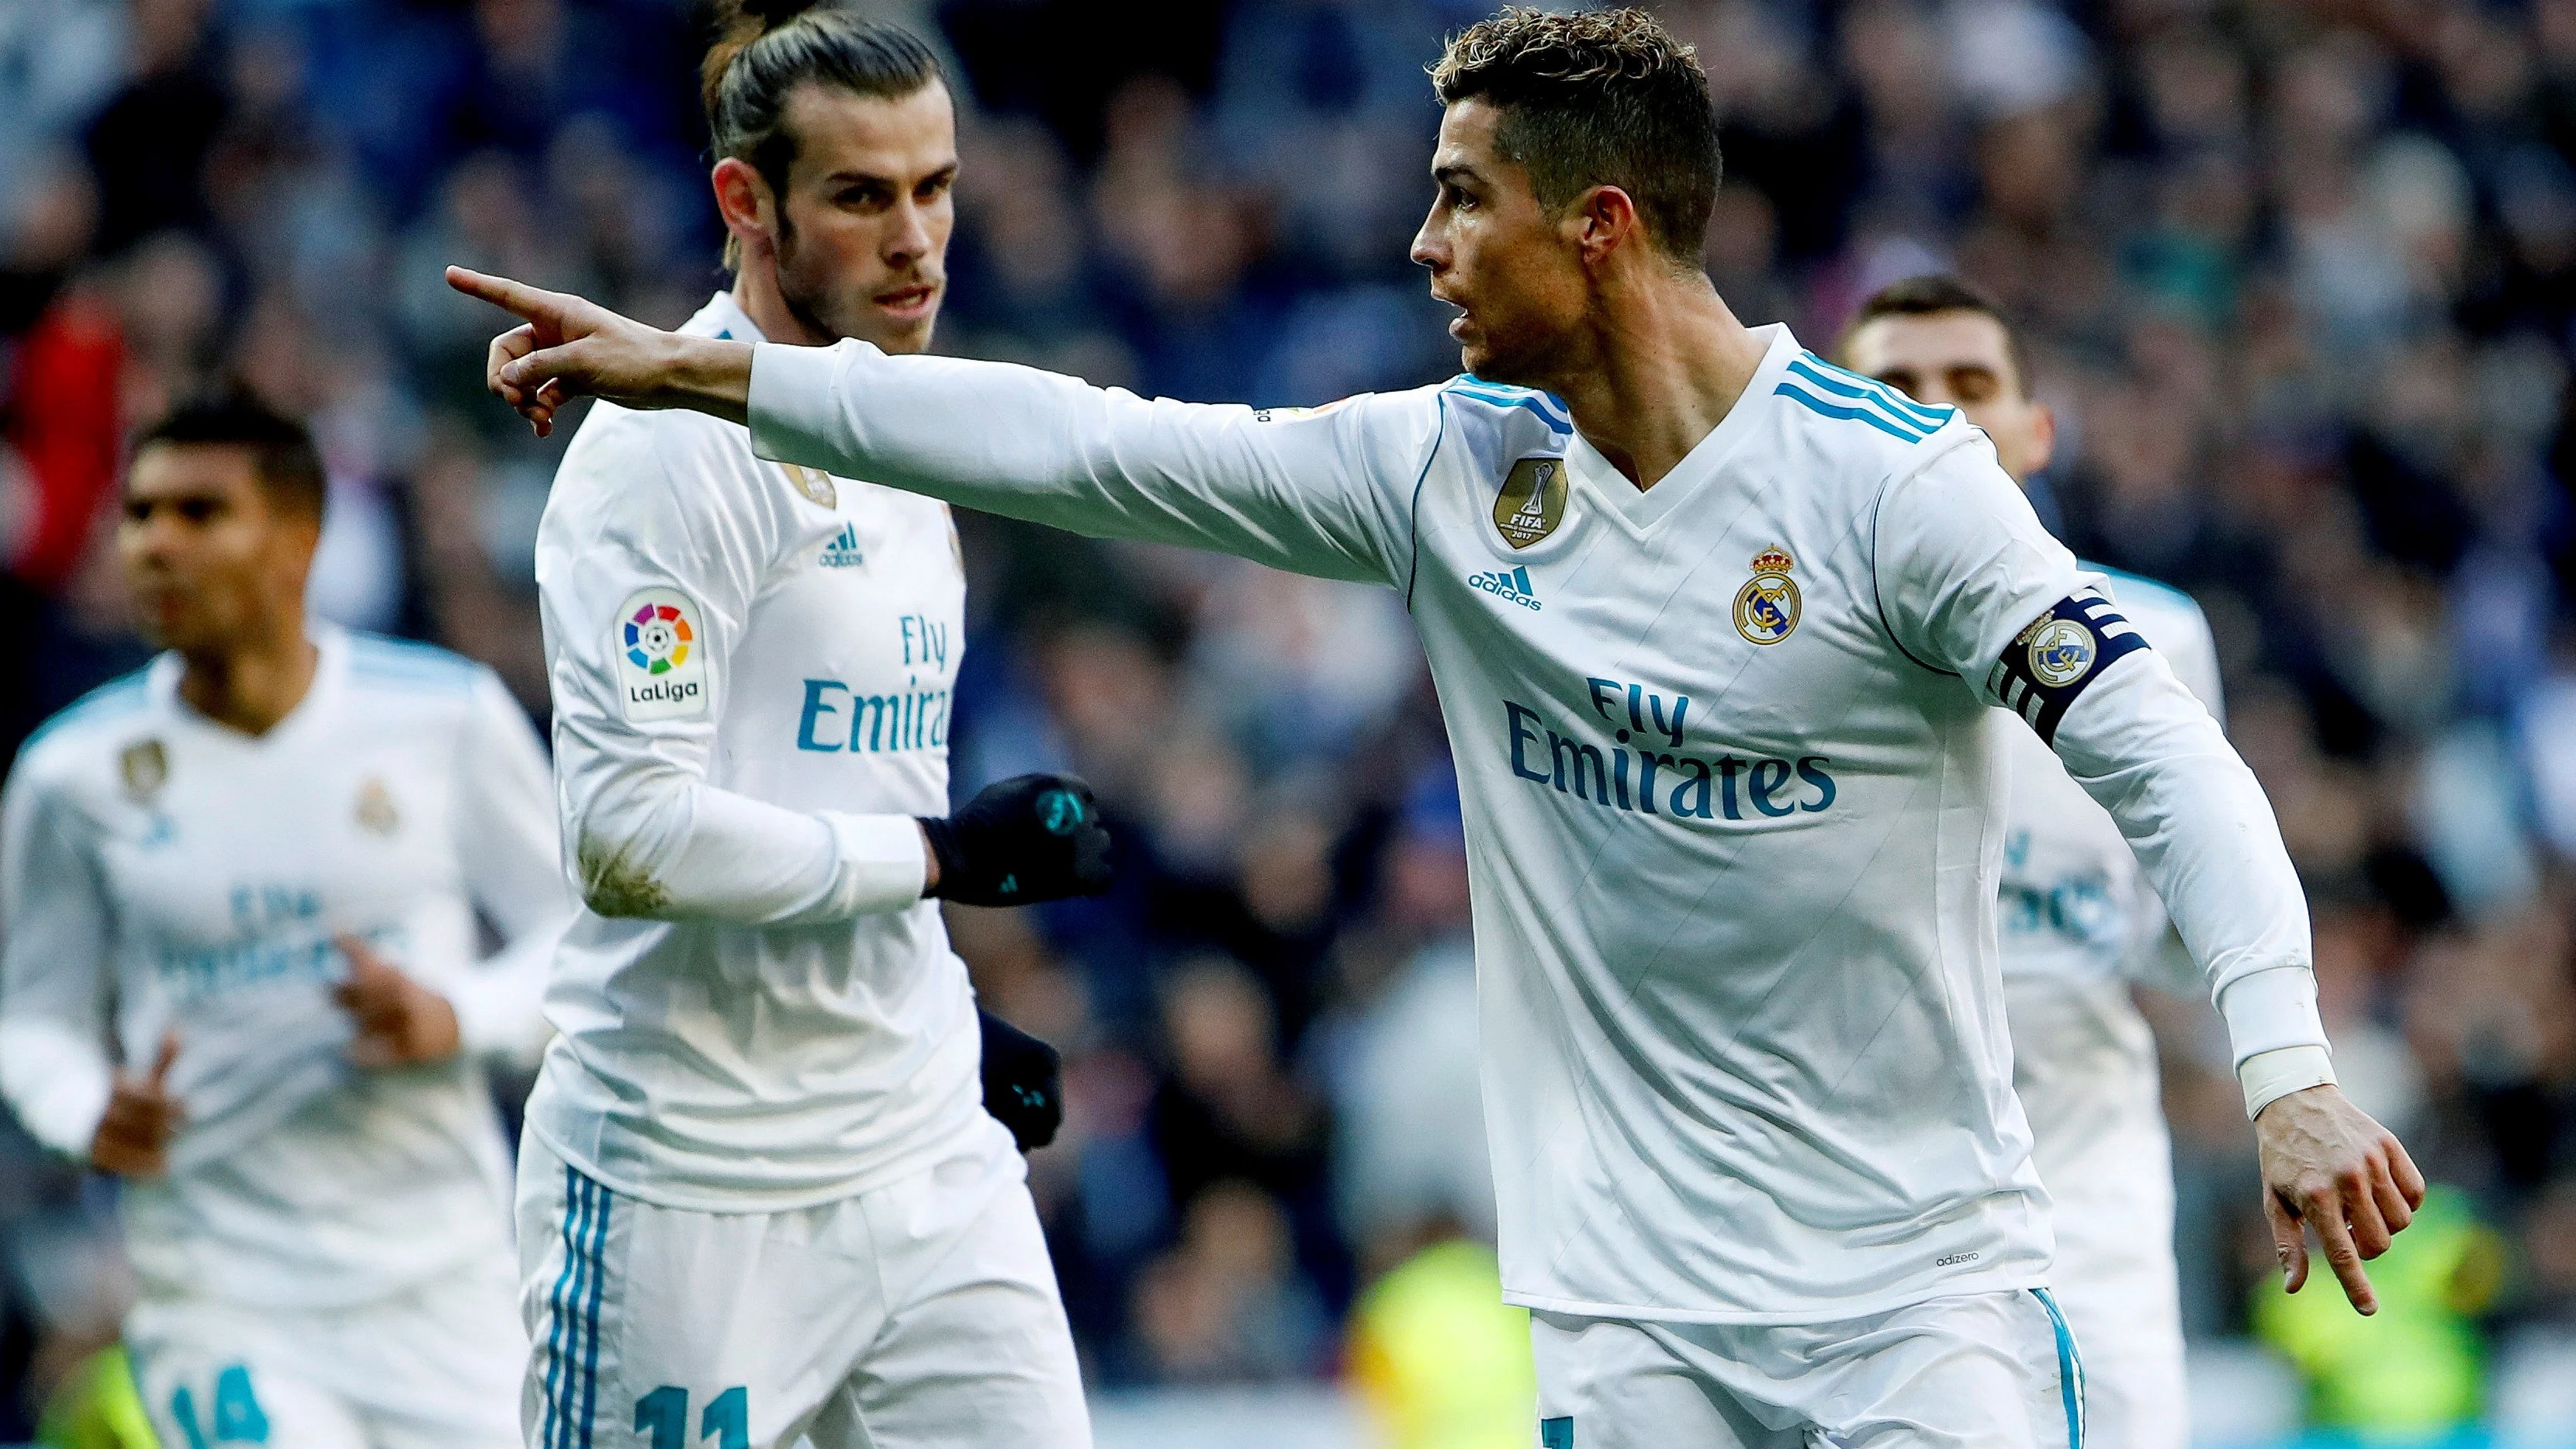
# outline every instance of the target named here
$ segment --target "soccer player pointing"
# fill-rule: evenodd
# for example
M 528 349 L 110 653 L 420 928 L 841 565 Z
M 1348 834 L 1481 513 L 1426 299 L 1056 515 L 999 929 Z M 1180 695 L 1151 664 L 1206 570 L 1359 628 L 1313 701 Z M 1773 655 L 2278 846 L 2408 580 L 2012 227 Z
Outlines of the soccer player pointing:
M 666 336 L 576 299 L 460 272 L 452 280 L 529 320 L 494 345 L 493 388 L 541 427 L 578 391 L 748 420 L 758 451 L 1085 532 L 1206 546 L 1305 573 L 1382 582 L 1403 592 L 1429 655 L 1459 771 L 1470 844 L 1489 1120 L 1508 1296 L 1533 1308 L 1544 1443 L 1595 1446 L 1900 1441 L 2064 1446 L 2078 1437 L 2081 1369 L 2045 1287 L 2050 1228 L 2010 1070 L 1994 925 L 2005 729 L 2033 731 L 2121 824 L 2207 975 L 2230 1027 L 2272 1194 L 2318 1233 L 2354 1301 L 2371 1302 L 2361 1262 L 2403 1224 L 2421 1184 L 2397 1143 L 2332 1088 L 2298 884 L 2261 791 L 2206 712 L 2037 520 L 1977 428 L 1805 353 L 1784 327 L 1743 328 L 1695 263 L 1717 180 L 1716 126 L 1698 64 L 1641 10 L 1559 15 L 1512 9 L 1461 34 L 1433 73 L 1446 110 L 1432 164 L 1439 193 L 1415 246 L 1473 372 L 1446 385 L 1297 412 L 1145 401 L 1021 367 Z M 1516 600 L 1470 581 L 1508 573 Z

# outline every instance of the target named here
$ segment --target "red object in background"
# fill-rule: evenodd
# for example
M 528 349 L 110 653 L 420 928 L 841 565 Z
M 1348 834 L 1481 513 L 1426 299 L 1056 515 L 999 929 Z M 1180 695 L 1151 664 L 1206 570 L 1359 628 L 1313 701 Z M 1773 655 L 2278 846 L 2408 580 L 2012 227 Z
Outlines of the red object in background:
M 57 299 L 18 340 L 8 379 L 3 436 L 23 467 L 30 488 L 29 511 L 6 564 L 9 572 L 47 593 L 61 588 L 80 564 L 103 500 L 116 483 L 122 443 L 119 386 L 124 350 L 116 316 L 102 298 L 74 289 Z

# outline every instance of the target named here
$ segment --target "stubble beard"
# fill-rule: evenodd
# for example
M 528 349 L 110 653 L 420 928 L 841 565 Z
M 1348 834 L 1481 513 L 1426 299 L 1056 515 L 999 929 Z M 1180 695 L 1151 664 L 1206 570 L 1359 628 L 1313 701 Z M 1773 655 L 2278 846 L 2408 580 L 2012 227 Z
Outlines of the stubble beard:
M 783 216 L 774 249 L 776 283 L 782 304 L 809 332 L 837 340 L 855 339 L 868 342 L 889 353 L 914 353 L 928 350 L 937 313 L 923 324 L 900 335 L 882 335 L 872 326 L 874 308 L 865 296 L 841 296 L 822 278 L 807 280 L 799 263 L 800 249 L 794 228 Z

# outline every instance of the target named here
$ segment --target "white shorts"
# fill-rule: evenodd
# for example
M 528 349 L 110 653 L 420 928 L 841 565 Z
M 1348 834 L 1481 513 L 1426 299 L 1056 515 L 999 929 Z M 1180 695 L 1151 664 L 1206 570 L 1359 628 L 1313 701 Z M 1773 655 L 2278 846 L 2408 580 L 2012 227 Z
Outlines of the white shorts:
M 267 1444 L 276 1449 L 517 1449 L 516 1395 L 527 1348 L 514 1308 L 515 1283 L 506 1261 L 496 1256 L 399 1296 L 354 1308 L 326 1310 L 255 1309 L 196 1300 L 145 1300 L 129 1313 L 124 1333 L 141 1393 L 164 1449 L 210 1449 L 229 1443 Z
M 1021 1160 L 1007 1131 L 979 1113 L 979 1127 L 926 1171 L 850 1198 L 791 1212 L 723 1214 L 659 1207 L 607 1189 L 568 1166 L 532 1132 L 523 1139 L 518 1198 L 522 1314 L 530 1342 L 519 1404 L 528 1449 L 590 1449 L 607 1443 L 649 1449 L 769 1449 L 807 1439 L 815 1449 L 1087 1449 L 1091 1435 L 1073 1345 Z
M 1542 1449 L 1888 1449 L 1936 1446 L 1953 1449 L 2082 1449 L 2082 1371 L 2072 1338 L 2044 1290 L 1945 1297 L 1854 1320 L 1814 1325 L 1720 1325 L 1585 1318 L 1540 1311 L 1532 1314 Z

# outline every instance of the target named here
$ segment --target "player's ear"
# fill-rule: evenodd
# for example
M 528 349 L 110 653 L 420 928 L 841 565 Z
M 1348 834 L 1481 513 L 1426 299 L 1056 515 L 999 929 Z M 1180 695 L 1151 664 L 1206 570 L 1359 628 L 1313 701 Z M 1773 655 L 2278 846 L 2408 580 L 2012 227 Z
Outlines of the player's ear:
M 716 164 L 711 174 L 711 184 L 720 214 L 729 232 L 744 245 L 769 245 L 775 233 L 775 203 L 766 181 L 754 167 L 739 158 L 727 157 Z
M 1568 209 L 1567 217 L 1572 237 L 1587 264 L 1599 264 L 1625 244 L 1638 239 L 1642 222 L 1633 198 L 1620 187 L 1605 185 L 1591 188 Z

